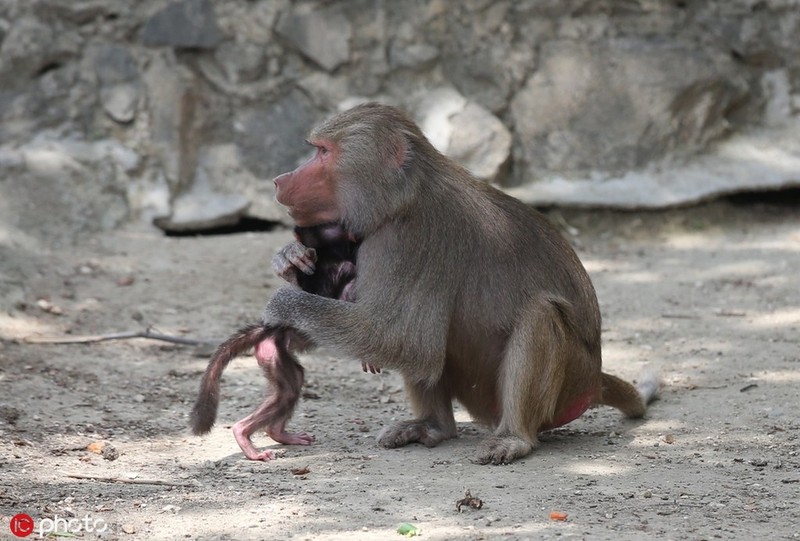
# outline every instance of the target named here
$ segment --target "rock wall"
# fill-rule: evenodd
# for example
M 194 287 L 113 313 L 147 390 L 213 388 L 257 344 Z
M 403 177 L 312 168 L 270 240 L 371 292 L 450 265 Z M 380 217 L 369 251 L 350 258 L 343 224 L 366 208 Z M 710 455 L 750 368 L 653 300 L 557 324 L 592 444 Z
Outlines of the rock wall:
M 750 187 L 771 188 L 800 183 L 800 0 L 400 0 L 140 0 L 0 0 L 0 211 L 7 226 L 57 239 L 135 219 L 152 220 L 168 230 L 234 222 L 244 215 L 271 220 L 284 217 L 272 200 L 271 177 L 296 165 L 308 151 L 301 142 L 309 127 L 335 110 L 368 98 L 398 104 L 412 111 L 436 146 L 488 180 L 531 202 L 631 206 L 671 205 Z

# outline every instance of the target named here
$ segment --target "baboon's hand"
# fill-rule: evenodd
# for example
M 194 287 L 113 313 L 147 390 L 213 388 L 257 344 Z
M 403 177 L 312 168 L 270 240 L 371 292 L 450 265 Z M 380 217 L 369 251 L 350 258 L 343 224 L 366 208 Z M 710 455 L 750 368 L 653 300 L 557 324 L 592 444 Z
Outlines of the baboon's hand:
M 312 275 L 316 267 L 317 255 L 315 249 L 307 247 L 299 241 L 293 241 L 282 248 L 276 253 L 272 260 L 273 268 L 276 274 L 291 284 L 298 285 L 298 271 L 308 275 Z

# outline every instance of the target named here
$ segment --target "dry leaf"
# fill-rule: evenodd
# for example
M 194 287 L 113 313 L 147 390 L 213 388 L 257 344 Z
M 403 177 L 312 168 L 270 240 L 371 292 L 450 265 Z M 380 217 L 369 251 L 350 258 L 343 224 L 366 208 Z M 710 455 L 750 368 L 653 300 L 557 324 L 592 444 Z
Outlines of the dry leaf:
M 63 310 L 58 306 L 45 299 L 38 299 L 36 303 L 39 308 L 43 311 L 55 315 L 63 315 Z
M 91 443 L 85 449 L 96 454 L 102 454 L 104 447 L 107 445 L 106 442 L 97 440 Z
M 116 280 L 116 282 L 117 286 L 122 287 L 130 286 L 131 285 L 135 282 L 135 278 L 132 276 L 128 275 L 128 276 L 121 277 Z
M 474 509 L 481 509 L 483 504 L 482 500 L 478 498 L 472 496 L 470 490 L 465 488 L 464 498 L 456 502 L 456 509 L 459 513 L 462 512 L 462 506 L 468 506 Z

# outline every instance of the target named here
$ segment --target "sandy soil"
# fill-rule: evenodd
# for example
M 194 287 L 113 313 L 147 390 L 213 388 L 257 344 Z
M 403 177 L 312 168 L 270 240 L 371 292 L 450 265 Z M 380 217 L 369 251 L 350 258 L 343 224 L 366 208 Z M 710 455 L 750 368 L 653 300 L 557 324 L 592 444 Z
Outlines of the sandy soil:
M 257 446 L 283 450 L 282 456 L 266 464 L 244 460 L 229 430 L 231 423 L 249 413 L 264 395 L 264 383 L 252 358 L 238 359 L 225 374 L 219 424 L 207 438 L 192 437 L 187 430 L 188 414 L 209 352 L 142 339 L 73 345 L 28 344 L 25 337 L 66 334 L 79 335 L 155 328 L 163 333 L 222 339 L 236 328 L 257 318 L 268 295 L 279 283 L 268 267 L 272 252 L 291 237 L 287 231 L 194 238 L 164 238 L 154 231 L 133 229 L 91 236 L 72 247 L 32 251 L 17 243 L 3 246 L 0 272 L 0 538 L 11 538 L 10 517 L 25 512 L 35 520 L 33 538 L 56 517 L 78 519 L 105 532 L 77 532 L 86 539 L 401 539 L 397 525 L 410 522 L 421 529 L 422 539 L 800 539 L 800 214 L 797 206 L 718 203 L 691 209 L 650 214 L 565 211 L 552 215 L 574 242 L 596 285 L 604 316 L 605 370 L 633 380 L 646 363 L 661 371 L 667 387 L 644 421 L 628 421 L 611 409 L 593 410 L 568 426 L 542 435 L 542 444 L 531 456 L 509 466 L 480 466 L 469 460 L 485 431 L 459 412 L 459 438 L 431 450 L 418 445 L 392 451 L 377 447 L 374 438 L 382 425 L 409 415 L 398 374 L 365 375 L 357 362 L 320 353 L 304 357 L 308 388 L 291 425 L 314 433 L 315 445 L 284 447 L 259 436 Z M 455 509 L 466 488 L 483 501 L 482 509 Z M 108 442 L 105 456 L 85 449 L 92 442 Z M 566 522 L 550 520 L 551 510 L 568 514 Z

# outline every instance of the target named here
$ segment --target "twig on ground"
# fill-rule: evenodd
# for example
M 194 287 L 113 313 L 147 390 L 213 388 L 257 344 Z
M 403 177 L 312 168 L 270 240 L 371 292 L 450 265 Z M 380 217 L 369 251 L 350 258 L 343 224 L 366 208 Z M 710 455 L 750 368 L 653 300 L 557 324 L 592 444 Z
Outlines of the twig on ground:
M 207 339 L 198 339 L 164 334 L 152 331 L 149 327 L 143 331 L 131 331 L 94 335 L 68 336 L 38 336 L 36 335 L 25 337 L 24 341 L 28 343 L 47 344 L 57 344 L 90 343 L 113 340 L 118 340 L 138 338 L 157 340 L 184 345 L 198 346 L 211 344 L 216 345 L 222 341 Z
M 87 480 L 93 480 L 102 482 L 130 484 L 156 485 L 180 487 L 193 487 L 202 486 L 197 481 L 189 482 L 178 482 L 156 479 L 145 479 L 113 477 L 96 475 L 83 474 L 79 473 L 61 472 L 64 476 L 71 478 Z

